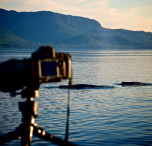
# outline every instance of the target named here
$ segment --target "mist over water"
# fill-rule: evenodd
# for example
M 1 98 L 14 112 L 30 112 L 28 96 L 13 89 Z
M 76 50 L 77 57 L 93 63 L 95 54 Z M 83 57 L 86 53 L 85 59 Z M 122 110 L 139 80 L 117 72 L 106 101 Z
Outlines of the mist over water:
M 62 52 L 70 52 L 72 56 L 73 80 L 73 84 L 83 84 L 106 85 L 115 86 L 115 88 L 109 89 L 91 89 L 71 90 L 71 104 L 69 137 L 69 141 L 81 146 L 88 145 L 136 145 L 152 145 L 152 86 L 124 87 L 115 84 L 124 81 L 136 81 L 148 83 L 152 83 L 152 51 L 150 50 L 115 51 L 109 50 L 97 50 L 73 49 L 71 50 L 56 50 Z M 68 84 L 68 81 L 64 81 L 59 83 L 48 83 L 40 85 L 40 98 L 35 99 L 38 103 L 38 116 L 36 119 L 38 125 L 43 127 L 48 132 L 64 139 L 65 135 L 66 116 L 67 96 L 67 90 L 56 88 L 60 85 L 64 85 Z M 0 92 L 0 134 L 2 135 L 15 129 L 21 123 L 21 114 L 18 109 L 18 102 L 23 100 L 18 96 L 14 98 L 9 97 L 9 94 Z M 11 50 L 0 50 L 0 62 L 13 58 L 29 58 L 34 50 L 24 49 L 20 50 L 16 48 Z M 35 137 L 33 137 L 32 145 L 55 145 Z M 20 140 L 16 140 L 7 143 L 6 145 L 20 145 Z M 55 88 L 45 88 L 53 86 Z

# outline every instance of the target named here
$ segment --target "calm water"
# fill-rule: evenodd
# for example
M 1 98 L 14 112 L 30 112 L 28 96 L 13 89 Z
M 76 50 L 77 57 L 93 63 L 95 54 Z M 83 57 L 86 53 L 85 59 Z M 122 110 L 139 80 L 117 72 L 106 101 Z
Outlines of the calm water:
M 112 85 L 116 87 L 112 89 L 95 89 L 71 90 L 71 107 L 70 122 L 69 141 L 81 146 L 102 145 L 121 145 L 133 146 L 144 145 L 152 145 L 152 86 L 132 87 L 122 87 L 115 84 L 124 81 L 137 81 L 149 83 L 152 83 L 152 51 L 118 51 L 86 50 L 80 49 L 82 50 L 71 50 L 72 57 L 73 77 L 73 84 L 82 83 L 100 85 Z M 38 125 L 43 127 L 47 131 L 63 139 L 65 135 L 66 111 L 67 95 L 67 89 L 58 89 L 56 87 L 62 84 L 67 84 L 67 80 L 61 83 L 52 83 L 42 84 L 40 90 L 40 98 L 35 99 L 38 103 L 39 106 L 38 111 L 39 116 L 36 118 Z M 0 92 L 0 133 L 1 135 L 15 129 L 20 123 L 21 115 L 18 109 L 18 102 L 23 100 L 18 96 L 14 98 L 9 97 L 9 94 Z M 20 50 L 14 49 L 16 50 L 0 50 L 0 62 L 12 58 L 28 58 L 33 50 L 25 50 L 27 49 Z M 52 143 L 46 142 L 33 136 L 32 145 L 53 145 Z M 20 140 L 15 140 L 4 145 L 19 145 Z M 45 88 L 50 86 L 55 88 Z

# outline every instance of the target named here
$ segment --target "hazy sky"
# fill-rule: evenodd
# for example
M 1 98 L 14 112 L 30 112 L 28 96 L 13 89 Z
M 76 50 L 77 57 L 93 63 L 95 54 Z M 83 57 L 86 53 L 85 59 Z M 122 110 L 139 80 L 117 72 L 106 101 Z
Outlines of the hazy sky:
M 70 15 L 86 17 L 88 18 L 95 19 L 100 22 L 101 25 L 106 28 L 120 28 L 132 30 L 140 30 L 152 32 L 152 0 L 0 0 L 0 8 L 7 9 L 7 10 L 26 11 L 39 11 L 44 10 L 56 12 Z

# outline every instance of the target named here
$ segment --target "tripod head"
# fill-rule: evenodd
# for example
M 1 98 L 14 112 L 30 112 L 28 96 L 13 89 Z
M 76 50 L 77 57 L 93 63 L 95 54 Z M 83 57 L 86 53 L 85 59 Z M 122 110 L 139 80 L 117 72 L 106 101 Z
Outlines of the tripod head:
M 21 92 L 14 91 L 10 91 L 10 96 L 13 97 L 18 96 L 16 95 L 21 95 L 22 98 L 30 99 L 32 97 L 38 98 L 39 96 L 39 90 L 35 88 L 31 87 L 26 87 L 24 90 L 23 88 Z

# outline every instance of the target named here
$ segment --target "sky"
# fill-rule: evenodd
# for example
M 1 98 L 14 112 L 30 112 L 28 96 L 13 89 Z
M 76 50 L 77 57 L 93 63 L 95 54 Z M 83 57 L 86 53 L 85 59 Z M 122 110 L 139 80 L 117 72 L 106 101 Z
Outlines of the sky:
M 69 15 L 86 17 L 88 18 L 97 20 L 104 28 L 117 29 L 124 29 L 137 31 L 141 31 L 152 32 L 152 0 L 0 0 L 0 8 L 8 10 L 23 11 L 41 11 L 43 10 L 55 12 Z

